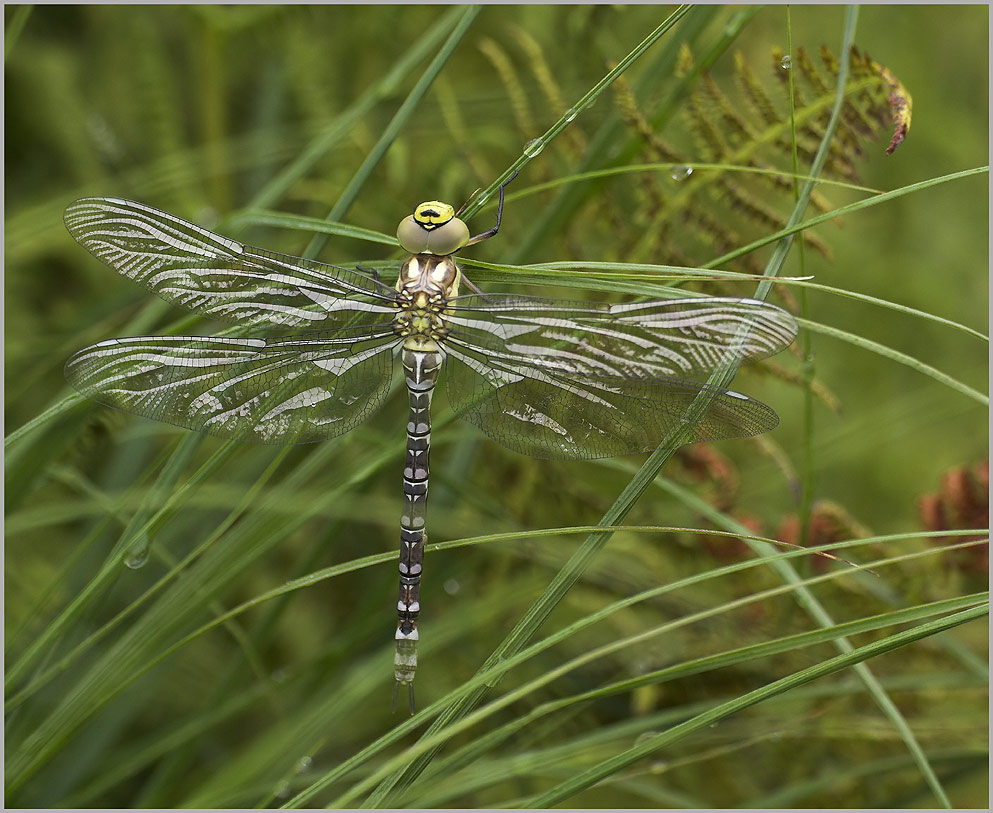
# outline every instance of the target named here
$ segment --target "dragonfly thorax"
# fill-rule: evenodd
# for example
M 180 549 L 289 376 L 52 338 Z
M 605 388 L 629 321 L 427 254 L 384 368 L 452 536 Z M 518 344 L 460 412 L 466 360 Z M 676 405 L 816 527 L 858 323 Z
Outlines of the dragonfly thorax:
M 396 314 L 394 321 L 394 330 L 405 339 L 404 345 L 407 349 L 425 352 L 437 350 L 436 342 L 444 339 L 448 332 L 444 317 L 449 305 L 449 298 L 457 295 L 460 273 L 458 266 L 450 257 L 439 257 L 432 255 L 414 255 L 406 260 L 401 268 L 397 283 Z
M 408 293 L 412 299 L 418 292 L 447 299 L 457 296 L 461 273 L 457 263 L 449 256 L 438 256 L 431 254 L 415 254 L 406 259 L 401 267 L 396 285 L 399 294 Z

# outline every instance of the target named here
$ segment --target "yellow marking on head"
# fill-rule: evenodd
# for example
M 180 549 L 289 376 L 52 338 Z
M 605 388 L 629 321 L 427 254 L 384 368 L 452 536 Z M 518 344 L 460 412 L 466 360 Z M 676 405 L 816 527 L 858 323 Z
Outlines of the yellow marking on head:
M 428 201 L 419 204 L 414 208 L 413 217 L 416 223 L 425 229 L 431 230 L 444 225 L 454 218 L 456 210 L 449 204 L 438 201 Z
M 400 224 L 397 231 L 397 239 L 403 249 L 412 254 L 432 254 L 438 256 L 447 256 L 454 253 L 466 245 L 470 238 L 468 228 L 465 223 L 455 216 L 455 211 L 451 205 L 438 201 L 429 201 L 420 204 L 414 209 L 414 213 L 406 217 Z

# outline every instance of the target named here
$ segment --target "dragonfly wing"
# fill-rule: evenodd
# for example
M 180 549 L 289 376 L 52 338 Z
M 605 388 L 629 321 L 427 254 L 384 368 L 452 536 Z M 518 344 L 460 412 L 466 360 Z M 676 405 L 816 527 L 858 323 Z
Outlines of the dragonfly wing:
M 113 198 L 85 198 L 68 206 L 63 219 L 70 234 L 89 252 L 125 276 L 141 284 L 169 302 L 211 318 L 250 326 L 261 325 L 286 329 L 304 327 L 342 327 L 361 321 L 379 321 L 393 313 L 391 288 L 359 272 L 255 248 L 221 236 L 169 214 L 135 202 Z
M 607 304 L 500 295 L 474 295 L 454 299 L 455 310 L 449 318 L 453 335 L 466 344 L 529 357 L 573 376 L 619 376 L 624 378 L 650 380 L 662 377 L 690 377 L 712 371 L 726 355 L 744 363 L 773 355 L 790 345 L 798 332 L 795 318 L 785 310 L 758 300 L 708 297 Z
M 709 298 L 655 301 L 627 304 L 596 304 L 499 295 L 458 297 L 453 313 L 445 317 L 451 328 L 444 344 L 449 358 L 446 370 L 448 395 L 456 412 L 504 446 L 521 453 L 544 458 L 599 458 L 653 450 L 680 420 L 686 408 L 708 387 L 682 376 L 712 371 L 726 355 L 748 361 L 768 356 L 788 346 L 796 335 L 796 321 L 785 310 L 756 300 Z M 769 431 L 779 423 L 775 412 L 763 403 L 732 391 L 710 390 L 713 400 L 694 432 L 694 441 L 747 437 Z
M 696 382 L 674 378 L 630 379 L 615 376 L 591 375 L 580 378 L 564 373 L 542 359 L 480 351 L 452 342 L 447 343 L 446 388 L 454 411 L 506 448 L 529 456 L 552 459 L 595 459 L 655 450 L 669 430 L 676 426 L 691 403 L 701 392 L 710 389 L 713 399 L 700 422 L 694 428 L 693 442 L 746 437 L 772 430 L 778 423 L 776 412 L 762 402 L 731 391 L 716 390 Z
M 135 337 L 98 342 L 74 354 L 66 363 L 65 374 L 70 383 L 87 397 L 137 415 L 226 438 L 269 444 L 309 443 L 341 435 L 363 421 L 381 405 L 389 390 L 396 337 L 389 328 L 365 328 L 268 339 L 209 337 Z

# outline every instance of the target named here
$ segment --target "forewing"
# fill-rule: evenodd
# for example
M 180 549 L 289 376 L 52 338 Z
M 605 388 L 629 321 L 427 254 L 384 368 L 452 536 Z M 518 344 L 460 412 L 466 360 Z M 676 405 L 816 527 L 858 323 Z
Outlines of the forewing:
M 71 235 L 94 256 L 169 302 L 211 318 L 246 325 L 262 325 L 280 328 L 319 327 L 334 328 L 381 321 L 393 313 L 391 289 L 370 277 L 347 269 L 266 251 L 221 236 L 169 214 L 135 202 L 113 198 L 85 198 L 68 206 L 63 219 Z
M 540 458 L 561 459 L 596 459 L 653 450 L 679 421 L 685 410 L 706 387 L 696 382 L 673 378 L 627 379 L 618 376 L 590 375 L 580 378 L 564 372 L 545 357 L 531 357 L 489 349 L 485 353 L 457 342 L 447 342 L 446 387 L 454 411 L 499 443 L 516 452 Z M 709 441 L 760 434 L 778 425 L 777 413 L 763 403 L 731 391 L 711 390 L 714 399 L 700 422 L 694 428 L 693 441 Z
M 270 339 L 207 337 L 140 337 L 108 340 L 86 347 L 71 357 L 65 367 L 66 378 L 78 391 L 97 401 L 137 415 L 226 438 L 269 444 L 309 443 L 341 435 L 355 427 L 379 407 L 387 395 L 392 374 L 393 348 L 398 340 L 389 328 L 369 327 Z
M 772 355 L 786 348 L 797 335 L 797 323 L 787 311 L 759 300 L 703 297 L 627 303 L 605 304 L 501 295 L 470 295 L 453 300 L 454 310 L 447 319 L 451 326 L 451 339 L 465 345 L 531 359 L 563 375 L 582 379 L 591 375 L 650 381 L 663 377 L 690 377 L 712 371 L 726 355 L 744 363 Z

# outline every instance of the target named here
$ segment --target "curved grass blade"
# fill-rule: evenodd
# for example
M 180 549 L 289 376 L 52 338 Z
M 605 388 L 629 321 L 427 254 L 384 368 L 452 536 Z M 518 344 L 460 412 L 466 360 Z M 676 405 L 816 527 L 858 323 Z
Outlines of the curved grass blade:
M 877 537 L 870 539 L 860 539 L 814 548 L 775 553 L 764 559 L 751 560 L 713 569 L 620 600 L 534 643 L 484 672 L 480 672 L 460 687 L 426 709 L 324 776 L 283 806 L 289 808 L 297 807 L 312 799 L 319 790 L 348 775 L 370 757 L 408 733 L 420 723 L 451 703 L 453 698 L 470 697 L 485 687 L 494 685 L 502 675 L 540 652 L 548 649 L 624 607 L 727 574 L 766 565 L 773 566 L 822 548 L 842 549 L 865 546 L 889 537 Z M 837 571 L 802 580 L 795 584 L 785 582 L 760 594 L 747 596 L 643 632 L 636 633 L 621 641 L 614 641 L 562 664 L 465 716 L 448 728 L 432 733 L 430 728 L 418 742 L 380 767 L 330 803 L 330 807 L 349 807 L 376 782 L 407 762 L 432 752 L 439 744 L 485 720 L 498 711 L 528 696 L 538 687 L 547 685 L 585 663 L 592 662 L 606 654 L 635 645 L 692 621 L 710 618 L 736 606 L 742 606 L 770 596 L 806 591 L 810 586 L 837 578 L 846 571 Z M 875 569 L 887 564 L 894 565 L 913 559 L 937 555 L 936 551 L 931 549 L 887 558 L 870 563 Z M 974 599 L 979 602 L 988 597 L 982 593 Z M 976 545 L 975 540 L 962 545 Z
M 613 534 L 609 529 L 590 537 L 556 576 L 544 593 L 491 655 L 480 669 L 480 674 L 517 653 L 543 622 Z M 686 428 L 678 427 L 669 434 L 603 517 L 600 523 L 606 528 L 619 523 L 649 486 L 663 466 L 687 437 L 688 427 L 705 413 L 710 401 L 707 393 L 702 393 L 685 413 Z M 911 731 L 895 706 L 865 667 L 860 667 L 860 674 L 878 703 L 897 726 L 939 798 L 946 799 Z M 381 805 L 405 790 L 423 771 L 438 751 L 436 747 L 381 784 L 365 803 L 374 806 Z M 841 112 L 849 68 L 844 59 L 839 70 L 835 104 L 809 173 L 814 178 L 821 173 Z M 451 707 L 431 725 L 424 737 L 442 736 L 444 729 L 467 715 L 481 701 L 486 689 L 481 687 Z M 825 610 L 808 591 L 799 594 L 801 605 L 819 625 L 828 626 L 833 623 Z M 777 276 L 792 242 L 792 233 L 780 240 L 766 268 L 765 277 Z M 709 387 L 725 390 L 736 368 L 732 357 L 729 363 L 717 368 L 707 381 Z M 788 229 L 798 223 L 813 191 L 814 181 L 807 181 L 786 224 Z M 849 53 L 853 41 L 857 11 L 848 7 L 841 53 Z M 758 285 L 755 299 L 765 299 L 772 285 L 766 280 Z M 784 563 L 785 576 L 792 582 L 800 581 L 797 574 Z M 846 639 L 837 642 L 843 650 L 852 648 Z M 769 555 L 760 548 L 759 555 Z
M 446 25 L 457 16 L 457 20 L 449 36 L 398 109 L 369 154 L 357 170 L 352 179 L 326 217 L 328 221 L 341 220 L 347 212 L 395 139 L 414 114 L 417 107 L 448 60 L 470 28 L 481 7 L 454 8 L 444 19 Z M 314 259 L 328 242 L 329 234 L 316 234 L 302 256 L 307 259 Z
M 628 751 L 587 770 L 552 789 L 531 799 L 525 806 L 535 808 L 549 807 L 565 799 L 649 755 L 691 732 L 701 729 L 759 703 L 824 676 L 836 673 L 853 666 L 864 666 L 865 661 L 989 615 L 988 603 L 936 620 L 837 655 L 813 667 L 800 671 L 762 687 L 732 701 L 720 705 L 639 744 Z
M 467 220 L 477 213 L 491 196 L 508 180 L 540 153 L 544 146 L 555 138 L 584 110 L 593 104 L 599 95 L 636 61 L 660 38 L 691 10 L 691 6 L 685 4 L 680 6 L 661 24 L 630 52 L 571 108 L 543 134 L 529 143 L 522 156 L 464 207 L 462 216 Z

